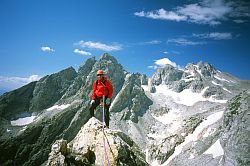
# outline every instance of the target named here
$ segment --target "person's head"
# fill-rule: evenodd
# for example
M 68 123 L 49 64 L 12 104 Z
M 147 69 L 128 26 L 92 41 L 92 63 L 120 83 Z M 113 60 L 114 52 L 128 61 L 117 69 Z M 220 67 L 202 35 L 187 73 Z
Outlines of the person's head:
M 98 70 L 96 74 L 97 74 L 98 79 L 102 80 L 104 78 L 104 74 L 103 70 Z

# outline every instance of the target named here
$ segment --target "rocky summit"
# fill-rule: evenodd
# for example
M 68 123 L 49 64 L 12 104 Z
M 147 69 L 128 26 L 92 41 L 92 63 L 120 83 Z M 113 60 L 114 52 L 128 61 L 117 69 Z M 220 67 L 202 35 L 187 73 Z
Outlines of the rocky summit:
M 250 81 L 239 79 L 227 73 L 220 71 L 207 62 L 190 63 L 184 68 L 176 68 L 170 65 L 157 69 L 150 79 L 145 74 L 128 72 L 118 62 L 115 57 L 105 53 L 97 60 L 93 57 L 84 62 L 77 71 L 71 67 L 47 76 L 13 91 L 2 94 L 0 98 L 0 165 L 24 165 L 28 166 L 47 165 L 126 165 L 130 166 L 145 165 L 150 165 L 154 166 L 165 165 L 187 166 L 191 165 L 198 166 L 202 165 L 209 166 L 219 165 L 224 166 L 243 166 L 250 165 L 249 149 L 250 125 L 249 113 L 250 97 Z M 95 113 L 95 117 L 91 117 L 88 111 L 92 93 L 92 85 L 96 79 L 96 73 L 98 69 L 103 69 L 114 88 L 114 93 L 110 110 L 110 129 L 102 127 L 102 110 L 98 107 Z
M 90 164 L 99 165 L 143 165 L 148 165 L 145 160 L 145 155 L 141 151 L 137 145 L 126 135 L 120 131 L 118 131 L 107 129 L 103 129 L 102 123 L 100 121 L 93 117 L 82 127 L 76 136 L 72 141 L 67 144 L 67 140 L 57 140 L 52 146 L 47 165 L 92 165 Z

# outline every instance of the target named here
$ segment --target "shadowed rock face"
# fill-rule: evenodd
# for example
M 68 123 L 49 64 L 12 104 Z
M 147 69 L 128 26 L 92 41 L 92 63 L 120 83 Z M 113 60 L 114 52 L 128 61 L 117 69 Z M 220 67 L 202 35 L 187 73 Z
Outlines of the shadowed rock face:
M 57 140 L 52 146 L 52 150 L 49 156 L 47 166 L 56 165 L 73 165 L 92 165 L 90 164 L 99 165 L 107 165 L 109 161 L 110 165 L 148 165 L 145 161 L 145 157 L 140 151 L 137 145 L 127 136 L 123 133 L 119 131 L 115 131 L 108 129 L 103 129 L 102 124 L 100 121 L 93 117 L 84 125 L 73 140 L 67 144 L 67 141 L 63 140 Z
M 18 89 L 5 94 L 0 97 L 0 113 L 1 117 L 9 120 L 19 118 L 25 116 L 22 114 L 30 115 L 34 112 L 39 112 L 44 109 L 53 106 L 64 94 L 68 88 L 73 82 L 77 74 L 74 69 L 71 67 L 57 73 L 41 78 L 39 81 L 33 82 Z
M 31 105 L 29 109 L 32 110 L 36 111 L 44 109 L 53 106 L 64 94 L 68 88 L 73 82 L 73 81 L 77 75 L 76 70 L 75 72 L 74 68 L 70 67 L 70 68 L 64 70 L 58 73 L 45 77 L 38 81 L 35 88 L 33 92 L 33 97 L 31 101 Z
M 31 114 L 29 111 L 30 104 L 30 100 L 31 100 L 33 96 L 33 92 L 37 82 L 32 82 L 18 89 L 4 94 L 5 95 L 0 96 L 0 117 L 4 118 L 8 120 L 14 119 L 18 117 L 21 117 L 21 114 L 26 112 L 27 114 Z

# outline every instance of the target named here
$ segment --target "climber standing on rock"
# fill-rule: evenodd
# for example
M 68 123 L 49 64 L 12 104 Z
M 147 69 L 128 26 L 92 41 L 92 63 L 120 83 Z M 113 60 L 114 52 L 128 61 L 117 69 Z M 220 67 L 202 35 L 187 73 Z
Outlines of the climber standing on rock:
M 104 104 L 104 109 L 105 123 L 107 128 L 109 128 L 109 109 L 111 102 L 113 91 L 113 87 L 111 83 L 104 74 L 103 70 L 98 70 L 96 74 L 97 74 L 98 79 L 94 81 L 93 86 L 92 99 L 90 105 L 90 109 L 89 109 L 91 117 L 95 116 L 94 115 L 94 111 L 99 104 Z M 105 96 L 105 101 L 101 101 L 103 100 L 103 96 Z

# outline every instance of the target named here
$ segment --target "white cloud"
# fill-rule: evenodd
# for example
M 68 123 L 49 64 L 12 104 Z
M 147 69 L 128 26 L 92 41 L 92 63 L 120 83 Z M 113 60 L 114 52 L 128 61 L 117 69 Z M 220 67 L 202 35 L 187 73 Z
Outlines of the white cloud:
M 167 11 L 163 9 L 161 9 L 157 10 L 148 12 L 140 11 L 142 12 L 136 12 L 133 14 L 140 17 L 144 17 L 154 19 L 168 20 L 179 21 L 183 21 L 187 19 L 187 17 L 183 15 L 179 15 L 175 12 L 169 11 Z
M 87 42 L 83 41 L 81 41 L 76 44 L 79 45 L 84 48 L 95 49 L 97 49 L 105 51 L 118 51 L 122 49 L 121 45 L 117 44 L 108 45 L 103 43 L 98 42 L 86 41 Z
M 176 45 L 186 46 L 189 45 L 202 45 L 206 43 L 204 42 L 197 42 L 193 41 L 183 38 L 177 38 L 175 39 L 168 39 L 167 43 L 172 43 Z
M 174 67 L 177 67 L 176 63 L 171 61 L 167 58 L 161 58 L 163 59 L 155 60 L 156 61 L 154 62 L 157 66 L 162 67 L 163 67 L 169 64 L 170 65 Z
M 217 25 L 222 23 L 220 22 L 227 20 L 231 18 L 233 18 L 233 20 L 237 20 L 236 17 L 237 18 L 246 17 L 250 17 L 250 10 L 249 3 L 247 2 L 237 1 L 238 2 L 219 0 L 204 0 L 199 3 L 195 3 L 182 6 L 179 6 L 175 8 L 171 11 L 167 11 L 167 10 L 161 8 L 161 9 L 150 11 L 144 11 L 136 12 L 133 14 L 139 17 L 144 17 L 154 19 L 164 20 L 177 21 L 177 22 L 181 21 L 185 21 L 194 23 L 198 24 L 202 24 Z M 234 22 L 241 23 L 243 22 L 242 21 L 236 21 Z M 239 20 L 243 20 L 241 19 L 237 19 Z
M 237 19 L 232 21 L 236 22 L 234 23 L 244 23 L 249 21 L 246 20 Z
M 147 67 L 150 69 L 157 69 L 159 67 L 155 65 L 152 65 Z
M 162 42 L 158 40 L 153 40 L 151 41 L 138 43 L 141 45 L 153 45 L 160 44 Z
M 193 36 L 201 38 L 208 38 L 216 40 L 225 40 L 232 39 L 232 35 L 231 33 L 227 33 L 213 32 L 214 33 L 209 33 L 197 34 L 193 34 Z
M 31 75 L 31 76 L 27 78 L 28 84 L 30 82 L 40 80 L 38 79 L 42 78 L 37 75 Z
M 164 54 L 168 54 L 170 52 L 167 51 L 163 51 Z
M 55 50 L 47 46 L 42 46 L 41 49 L 43 52 L 55 52 Z
M 191 22 L 199 24 L 204 24 L 215 25 L 220 24 L 222 20 L 225 20 L 227 14 L 229 14 L 232 9 L 228 4 L 226 4 L 221 0 L 209 0 L 207 1 L 203 1 L 203 3 L 199 4 L 193 4 L 187 5 L 183 7 L 179 7 L 177 8 L 177 12 L 188 17 L 188 21 Z
M 13 90 L 25 85 L 33 81 L 36 81 L 40 79 L 40 78 L 42 78 L 37 75 L 32 75 L 28 77 L 6 77 L 0 76 L 0 89 L 9 90 Z
M 139 11 L 141 12 L 135 12 L 134 15 L 141 17 L 145 17 L 146 15 L 147 14 L 143 11 Z
M 87 52 L 79 49 L 75 49 L 74 52 L 75 53 L 82 55 L 93 55 L 89 52 Z

